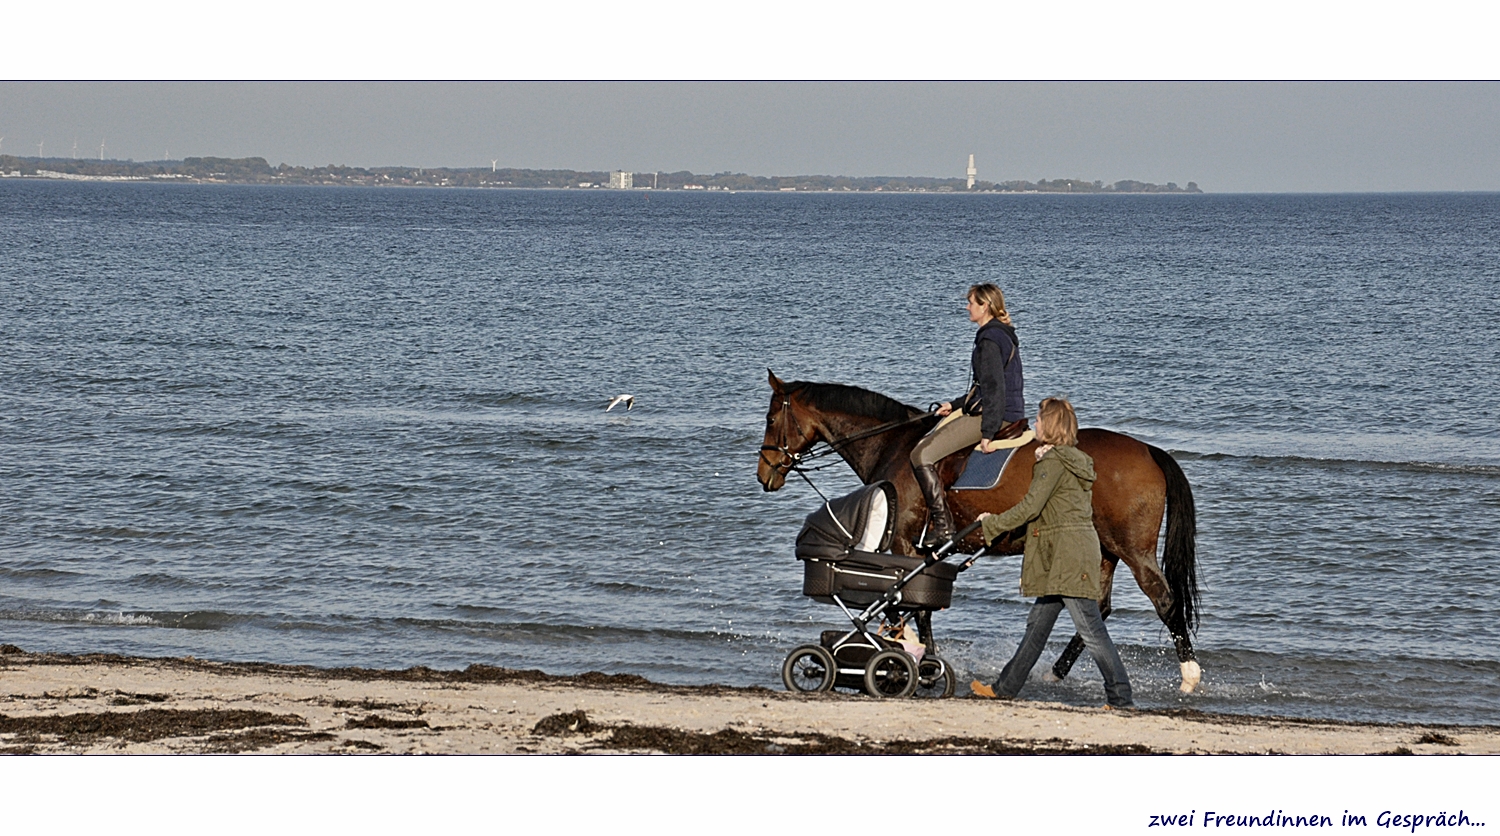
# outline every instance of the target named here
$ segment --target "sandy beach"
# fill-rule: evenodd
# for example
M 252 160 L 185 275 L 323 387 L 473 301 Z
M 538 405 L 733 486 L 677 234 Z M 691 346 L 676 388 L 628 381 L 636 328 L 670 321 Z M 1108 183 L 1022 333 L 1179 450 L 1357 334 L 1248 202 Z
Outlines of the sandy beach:
M 98 655 L 40 654 L 0 645 L 0 753 L 400 753 L 455 754 L 581 753 L 860 754 L 988 753 L 993 754 L 1267 754 L 1500 754 L 1500 728 L 1353 723 L 1168 711 L 1117 712 L 1022 700 L 1002 702 L 974 699 L 880 701 L 861 696 L 795 694 L 758 688 L 662 685 L 631 675 L 584 674 L 568 677 L 474 665 L 461 671 L 340 669 Z

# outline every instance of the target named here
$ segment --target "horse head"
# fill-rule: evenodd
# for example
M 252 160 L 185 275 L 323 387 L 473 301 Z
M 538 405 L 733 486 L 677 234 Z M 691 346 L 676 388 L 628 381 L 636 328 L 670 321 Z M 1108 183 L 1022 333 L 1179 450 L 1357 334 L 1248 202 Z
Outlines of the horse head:
M 817 424 L 807 417 L 798 415 L 798 408 L 787 385 L 768 369 L 768 381 L 773 391 L 766 417 L 766 429 L 761 448 L 757 477 L 765 492 L 779 491 L 796 462 L 795 457 L 810 448 L 818 438 Z

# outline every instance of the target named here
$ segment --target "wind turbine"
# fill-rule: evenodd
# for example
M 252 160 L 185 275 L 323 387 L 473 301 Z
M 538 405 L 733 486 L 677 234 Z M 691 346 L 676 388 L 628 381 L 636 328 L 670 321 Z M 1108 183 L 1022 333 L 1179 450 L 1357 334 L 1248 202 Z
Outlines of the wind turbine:
M 3 148 L 3 141 L 5 137 L 4 136 L 0 136 L 0 148 Z
M 38 149 L 38 158 L 43 158 L 43 150 L 45 139 L 39 142 Z
M 496 172 L 498 160 L 492 160 L 492 173 Z M 0 139 L 4 139 L 1 136 Z
M 103 161 L 105 148 L 104 138 L 101 138 L 100 153 L 100 160 Z
M 77 159 L 77 154 L 78 142 L 76 136 L 72 149 L 72 159 Z

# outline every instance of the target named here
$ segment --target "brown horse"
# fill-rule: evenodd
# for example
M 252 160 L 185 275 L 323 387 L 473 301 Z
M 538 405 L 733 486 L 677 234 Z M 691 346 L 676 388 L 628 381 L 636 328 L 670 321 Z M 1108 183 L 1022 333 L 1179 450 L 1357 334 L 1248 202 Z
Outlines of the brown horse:
M 1117 562 L 1123 560 L 1171 633 L 1180 663 L 1182 692 L 1193 692 L 1202 676 L 1188 635 L 1196 623 L 1198 592 L 1195 561 L 1195 513 L 1191 489 L 1180 467 L 1165 451 L 1118 433 L 1100 429 L 1081 429 L 1077 447 L 1093 458 L 1098 478 L 1093 487 L 1094 524 L 1103 550 L 1100 609 L 1107 618 L 1111 610 L 1112 583 Z M 926 520 L 926 505 L 911 468 L 909 455 L 918 440 L 940 419 L 872 391 L 836 384 L 783 381 L 769 373 L 772 395 L 757 477 L 766 492 L 780 489 L 802 455 L 820 441 L 831 446 L 865 484 L 887 479 L 897 488 L 898 510 L 892 548 L 906 554 L 916 554 L 913 545 Z M 948 498 L 956 526 L 963 527 L 983 512 L 999 513 L 1018 503 L 1029 489 L 1038 441 L 1016 450 L 998 485 L 989 490 L 949 491 Z M 1005 534 L 992 545 L 993 553 L 1016 554 L 1024 549 L 1024 527 Z M 1076 634 L 1051 671 L 1058 679 L 1066 675 L 1084 646 Z M 939 471 L 945 484 L 953 483 L 969 452 L 965 449 L 941 461 Z M 1167 533 L 1160 566 L 1156 560 L 1156 549 L 1164 515 Z M 983 545 L 976 533 L 958 547 L 970 554 Z

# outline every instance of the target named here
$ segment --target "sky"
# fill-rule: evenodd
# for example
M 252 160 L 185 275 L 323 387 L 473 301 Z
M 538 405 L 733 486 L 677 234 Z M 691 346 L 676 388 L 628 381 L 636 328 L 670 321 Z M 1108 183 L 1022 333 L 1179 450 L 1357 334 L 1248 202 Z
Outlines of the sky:
M 264 157 L 274 165 L 567 168 L 577 170 L 740 172 L 757 175 L 962 176 L 970 153 L 986 181 L 1054 179 L 1196 183 L 1210 192 L 1299 192 L 1500 190 L 1500 81 L 1447 81 L 1500 78 L 1500 3 L 1428 0 L 1419 7 L 1354 0 L 1135 0 L 1073 0 L 1059 4 L 933 0 L 919 6 L 807 0 L 568 0 L 495 6 L 464 0 L 425 0 L 421 6 L 336 0 L 262 0 L 253 7 L 205 6 L 192 0 L 161 0 L 148 15 L 127 3 L 82 0 L 61 27 L 51 7 L 21 3 L 6 19 L 18 33 L 0 52 L 0 152 L 25 155 L 105 157 L 145 160 L 191 156 Z
M 1193 182 L 1212 192 L 1292 192 L 1500 190 L 1500 82 L 6 82 L 0 82 L 0 151 L 7 154 L 59 156 L 99 157 L 142 160 L 199 156 L 262 156 L 274 165 L 418 166 L 552 168 L 713 173 L 962 176 L 971 152 L 984 180 L 1059 178 Z

